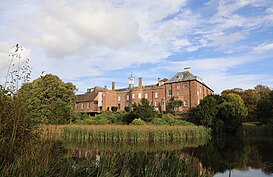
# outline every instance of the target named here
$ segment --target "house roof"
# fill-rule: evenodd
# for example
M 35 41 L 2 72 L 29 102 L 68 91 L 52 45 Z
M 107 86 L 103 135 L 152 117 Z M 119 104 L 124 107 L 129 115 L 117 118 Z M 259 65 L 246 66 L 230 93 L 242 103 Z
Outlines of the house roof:
M 199 77 L 194 75 L 188 71 L 183 71 L 185 72 L 179 72 L 167 81 L 166 83 L 178 82 L 183 81 L 196 80 L 204 84 L 203 80 Z
M 76 100 L 77 102 L 81 102 L 94 101 L 94 100 L 98 94 L 97 92 L 89 92 L 91 93 L 79 94 L 81 95 L 76 95 Z

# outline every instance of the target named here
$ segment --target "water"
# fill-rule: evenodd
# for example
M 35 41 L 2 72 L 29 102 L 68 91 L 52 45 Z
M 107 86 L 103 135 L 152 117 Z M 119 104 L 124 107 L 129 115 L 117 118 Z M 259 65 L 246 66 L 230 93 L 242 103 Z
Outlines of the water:
M 117 167 L 115 168 L 126 169 L 129 174 L 133 174 L 136 176 L 149 176 L 149 174 L 153 176 L 199 176 L 203 174 L 204 176 L 225 177 L 231 176 L 232 177 L 255 177 L 266 177 L 273 176 L 273 139 L 264 137 L 246 137 L 242 138 L 236 137 L 230 137 L 226 138 L 215 138 L 206 144 L 191 141 L 183 144 L 175 143 L 152 143 L 138 144 L 132 143 L 114 144 L 108 143 L 74 144 L 68 143 L 67 146 L 77 161 L 89 159 L 98 165 L 102 165 L 109 156 L 115 156 L 116 160 L 121 162 L 123 167 Z

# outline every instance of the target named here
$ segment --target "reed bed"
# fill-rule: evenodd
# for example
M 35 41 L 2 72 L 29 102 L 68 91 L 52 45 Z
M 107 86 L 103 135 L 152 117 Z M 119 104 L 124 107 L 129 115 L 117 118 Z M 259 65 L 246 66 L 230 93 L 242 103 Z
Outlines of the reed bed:
M 210 135 L 210 130 L 204 127 L 200 126 L 162 126 L 148 125 L 138 126 L 116 125 L 58 125 L 48 125 L 43 128 L 43 134 L 44 138 L 49 139 L 63 139 L 67 141 L 84 143 L 85 142 L 166 142 L 183 141 L 189 139 L 209 139 Z

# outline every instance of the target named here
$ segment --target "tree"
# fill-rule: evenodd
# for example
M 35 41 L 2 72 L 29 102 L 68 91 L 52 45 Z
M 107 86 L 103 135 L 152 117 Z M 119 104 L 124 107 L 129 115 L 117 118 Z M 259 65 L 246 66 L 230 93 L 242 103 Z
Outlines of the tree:
M 217 99 L 214 97 L 216 96 L 208 96 L 201 100 L 200 103 L 197 107 L 192 109 L 189 114 L 190 117 L 194 118 L 195 122 L 206 126 L 212 128 L 214 124 L 214 120 L 218 110 L 217 109 Z
M 245 91 L 241 88 L 235 88 L 231 89 L 224 90 L 221 92 L 221 96 L 225 96 L 230 93 L 234 93 L 240 95 L 240 97 L 243 93 Z
M 257 105 L 260 99 L 260 95 L 257 90 L 253 89 L 247 89 L 249 90 L 245 90 L 241 96 L 242 98 L 243 99 L 248 111 L 248 115 L 247 120 L 254 120 L 255 118 L 255 111 L 257 107 Z
M 169 112 L 173 114 L 174 116 L 176 113 L 176 109 L 182 106 L 183 105 L 183 101 L 179 100 L 174 100 L 174 98 L 172 98 L 169 102 L 168 100 L 166 107 L 167 105 L 167 112 Z
M 218 110 L 216 117 L 217 119 L 222 120 L 224 124 L 223 125 L 225 129 L 226 132 L 231 133 L 236 133 L 239 128 L 242 124 L 242 121 L 246 118 L 248 111 L 247 113 L 247 109 L 242 99 L 239 95 L 233 93 L 229 93 L 231 94 L 228 94 L 224 97 L 225 101 L 219 105 Z
M 273 91 L 272 91 L 266 96 L 265 96 L 258 102 L 256 112 L 257 119 L 261 121 L 262 123 L 267 124 L 273 124 Z
M 33 117 L 35 117 L 38 122 L 46 123 L 59 124 L 68 123 L 72 115 L 74 108 L 74 104 L 75 96 L 74 92 L 76 88 L 72 83 L 65 83 L 57 76 L 50 74 L 41 77 L 35 80 L 31 83 L 25 84 L 22 87 L 19 92 L 27 96 L 27 101 L 28 105 L 32 111 Z
M 271 89 L 267 86 L 262 85 L 258 85 L 254 87 L 255 91 L 256 89 L 260 95 L 261 98 L 263 98 L 267 96 L 268 96 L 271 91 Z
M 140 118 L 145 121 L 148 122 L 152 120 L 153 118 L 157 117 L 157 111 L 155 111 L 153 106 L 152 105 L 148 100 L 143 98 L 138 104 L 133 104 L 132 106 L 133 110 L 132 113 L 136 116 L 134 117 Z
M 190 111 L 189 116 L 194 119 L 199 123 L 203 125 L 212 129 L 214 134 L 221 134 L 226 132 L 229 133 L 235 133 L 242 124 L 242 120 L 247 116 L 247 110 L 242 99 L 238 94 L 230 93 L 223 97 L 216 95 L 208 96 L 203 99 L 197 107 Z

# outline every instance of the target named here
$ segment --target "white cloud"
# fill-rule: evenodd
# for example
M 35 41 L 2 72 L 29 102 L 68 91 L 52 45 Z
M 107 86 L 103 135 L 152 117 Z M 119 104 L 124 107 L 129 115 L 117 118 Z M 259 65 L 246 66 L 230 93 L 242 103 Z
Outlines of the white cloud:
M 261 53 L 271 51 L 273 50 L 273 42 L 269 43 L 263 43 L 254 48 L 254 51 L 258 53 Z

